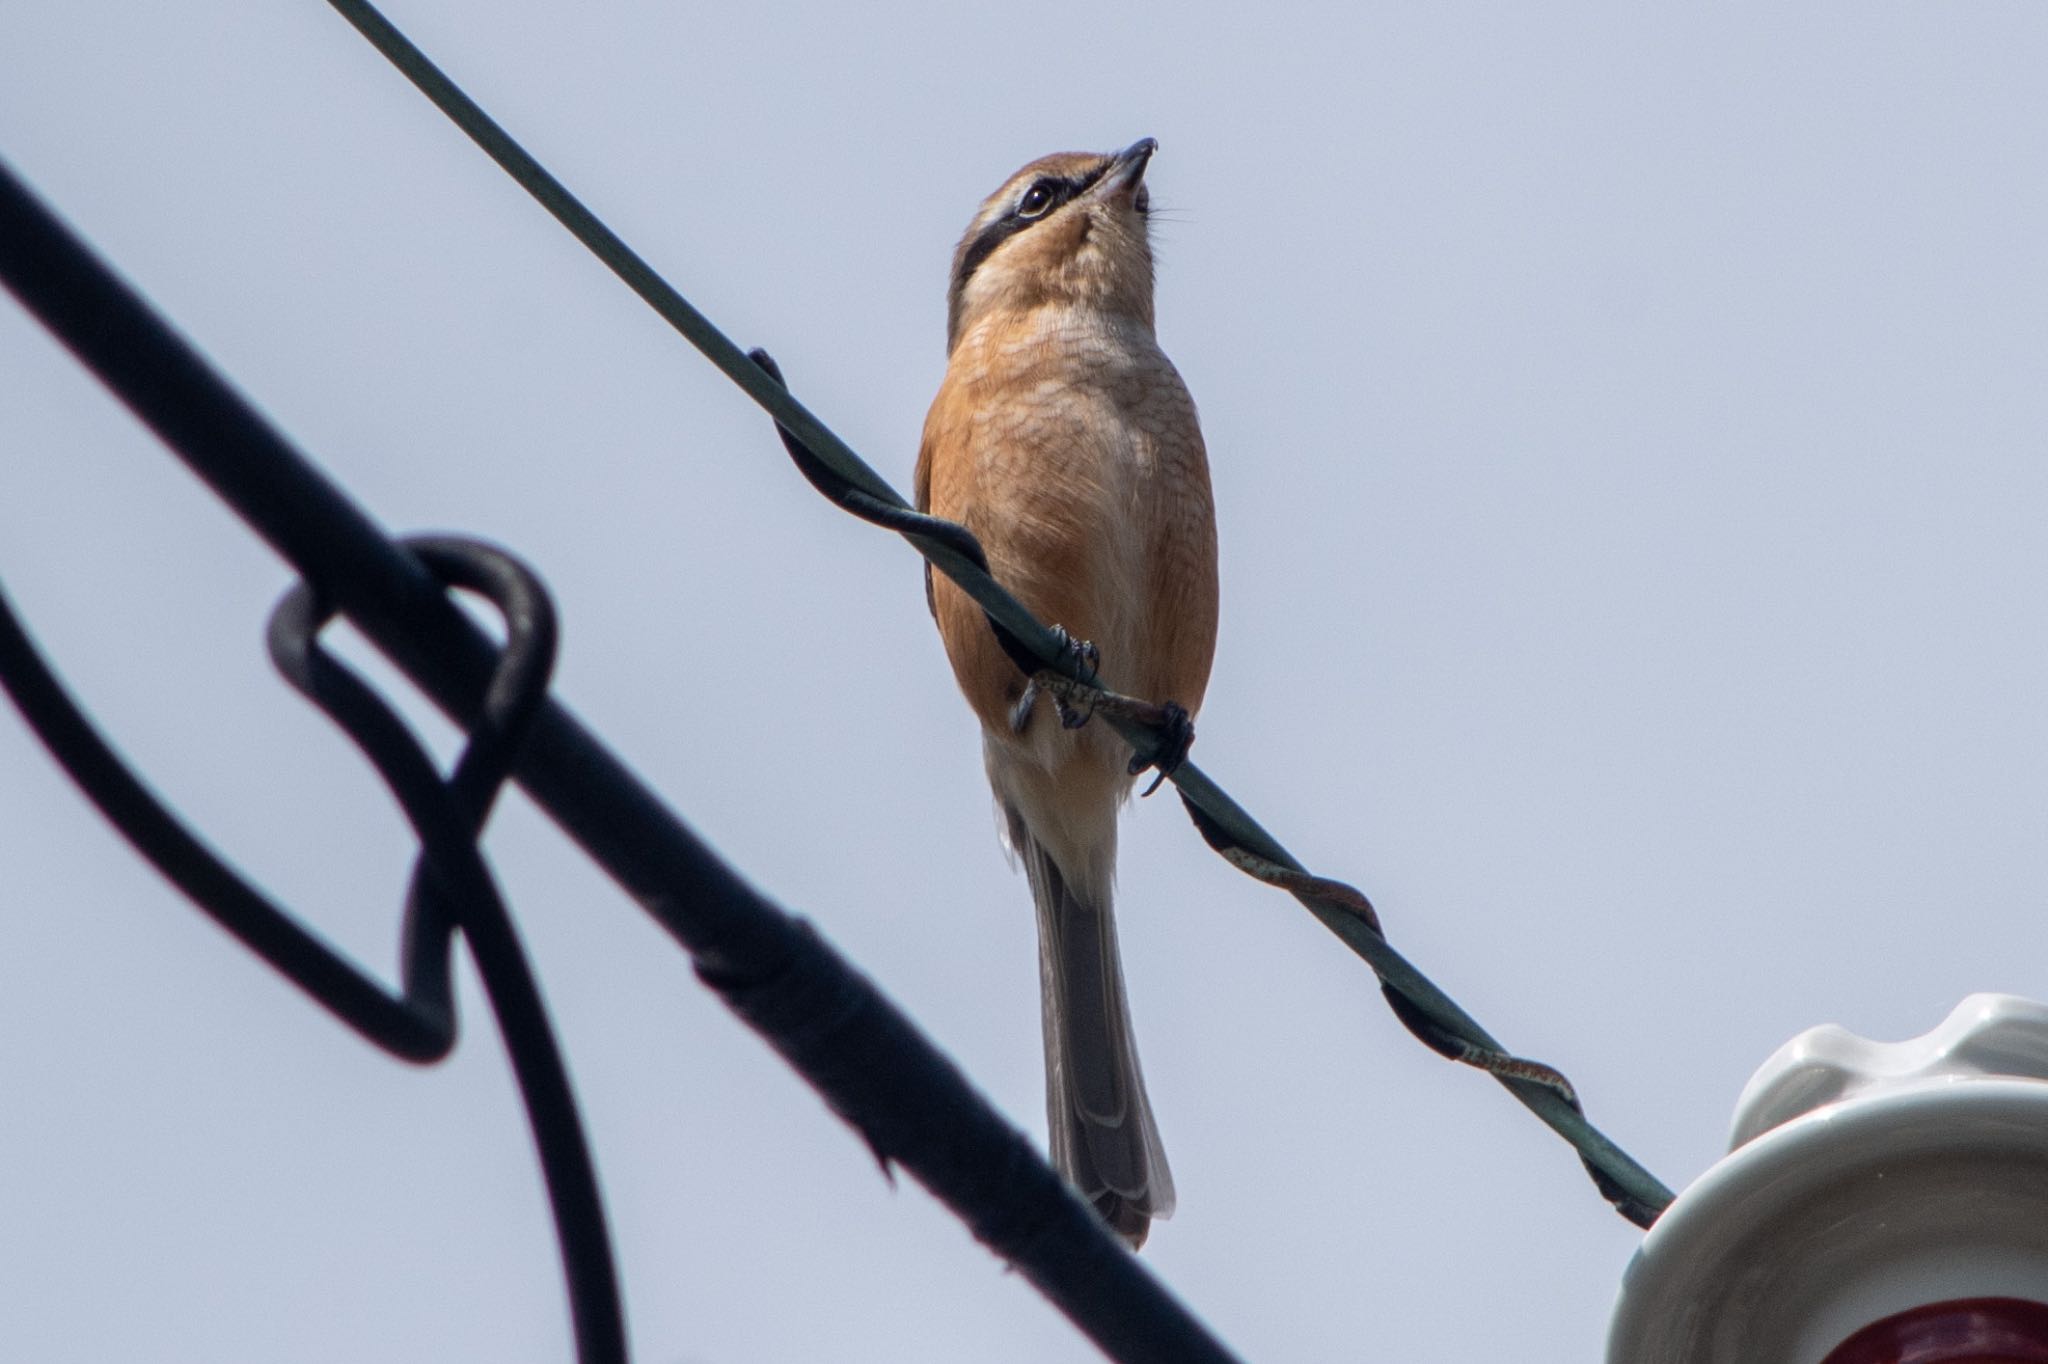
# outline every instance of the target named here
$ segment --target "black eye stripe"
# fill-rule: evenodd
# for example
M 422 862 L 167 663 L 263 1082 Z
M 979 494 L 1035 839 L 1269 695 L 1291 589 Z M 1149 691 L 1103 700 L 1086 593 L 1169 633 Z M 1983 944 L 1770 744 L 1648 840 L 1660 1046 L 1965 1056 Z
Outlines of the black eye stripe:
M 954 273 L 953 290 L 957 294 L 980 266 L 1004 240 L 1029 227 L 1037 219 L 1027 220 L 1007 215 L 988 226 L 962 253 Z
M 1052 191 L 1052 200 L 1045 209 L 1028 218 L 1021 215 L 1015 206 L 984 228 L 961 255 L 954 274 L 953 289 L 956 294 L 1003 241 L 1047 218 L 1060 207 L 1086 191 L 1099 181 L 1112 163 L 1107 160 L 1082 176 L 1036 179 L 1025 192 L 1042 184 Z

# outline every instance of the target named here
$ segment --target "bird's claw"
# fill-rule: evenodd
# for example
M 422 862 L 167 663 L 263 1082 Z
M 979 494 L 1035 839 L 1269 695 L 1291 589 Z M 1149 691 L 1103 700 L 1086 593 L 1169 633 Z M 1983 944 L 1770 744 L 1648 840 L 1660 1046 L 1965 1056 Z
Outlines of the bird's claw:
M 1084 684 L 1092 685 L 1096 683 L 1100 662 L 1100 649 L 1088 640 L 1075 638 L 1062 626 L 1055 624 L 1048 627 L 1060 652 L 1069 659 Z
M 1100 650 L 1094 643 L 1073 636 L 1059 624 L 1048 627 L 1061 653 L 1069 662 L 1083 684 L 1092 687 L 1096 685 L 1100 667 Z M 1072 707 L 1060 694 L 1054 693 L 1054 702 L 1062 727 L 1069 730 L 1083 727 L 1092 717 L 1094 708 L 1092 700 L 1086 711 Z
M 1169 700 L 1160 705 L 1160 734 L 1150 757 L 1134 753 L 1128 768 L 1129 775 L 1135 777 L 1148 768 L 1156 768 L 1157 775 L 1141 796 L 1150 796 L 1185 761 L 1192 744 L 1195 732 L 1191 717 L 1185 708 Z

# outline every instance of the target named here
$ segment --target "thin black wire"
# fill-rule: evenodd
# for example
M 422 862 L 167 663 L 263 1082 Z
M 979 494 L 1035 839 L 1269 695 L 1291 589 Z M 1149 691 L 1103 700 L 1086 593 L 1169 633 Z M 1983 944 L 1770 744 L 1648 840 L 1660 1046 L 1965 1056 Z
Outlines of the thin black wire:
M 847 510 L 897 531 L 983 608 L 1005 649 L 1026 673 L 1044 669 L 1090 686 L 1058 634 L 1039 622 L 991 576 L 965 528 L 921 516 L 851 448 L 790 394 L 780 380 L 738 347 L 617 236 L 366 0 L 328 0 L 367 40 L 608 267 L 773 418 L 807 479 Z M 1290 893 L 1373 969 L 1397 1018 L 1429 1047 L 1452 1059 L 1513 1058 L 1500 1042 L 1390 944 L 1371 918 L 1306 889 Z M 1488 1068 L 1504 1088 L 1575 1149 L 1602 1193 L 1628 1221 L 1648 1227 L 1674 1197 L 1670 1190 L 1590 1122 L 1570 1088 L 1532 1081 L 1505 1069 Z M 1320 881 L 1192 761 L 1180 761 L 1168 773 L 1210 845 L 1226 855 L 1238 850 L 1268 866 L 1297 874 L 1301 885 Z M 1158 758 L 1171 742 L 1158 725 L 1108 712 L 1103 717 L 1147 762 Z
M 883 1160 L 909 1171 L 1110 1356 L 1130 1364 L 1224 1364 L 1236 1358 L 1130 1253 L 928 1038 L 807 924 L 769 902 L 725 865 L 557 701 L 542 699 L 516 755 L 515 777 L 534 800 L 690 952 L 698 973 L 811 1083 Z M 499 653 L 414 556 L 401 550 L 66 228 L 0 162 L 0 281 L 250 525 L 467 731 L 478 727 Z M 348 964 L 337 959 L 321 968 L 346 981 Z M 367 981 L 352 988 L 364 996 L 382 993 Z

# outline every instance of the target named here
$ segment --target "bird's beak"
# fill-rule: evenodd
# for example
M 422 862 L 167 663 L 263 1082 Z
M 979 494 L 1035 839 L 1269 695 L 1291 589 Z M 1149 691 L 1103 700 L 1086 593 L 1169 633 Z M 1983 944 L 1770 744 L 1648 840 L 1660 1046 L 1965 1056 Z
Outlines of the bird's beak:
M 1147 164 L 1159 145 L 1154 138 L 1145 137 L 1117 154 L 1108 169 L 1092 189 L 1093 196 L 1104 199 L 1133 197 L 1142 183 Z

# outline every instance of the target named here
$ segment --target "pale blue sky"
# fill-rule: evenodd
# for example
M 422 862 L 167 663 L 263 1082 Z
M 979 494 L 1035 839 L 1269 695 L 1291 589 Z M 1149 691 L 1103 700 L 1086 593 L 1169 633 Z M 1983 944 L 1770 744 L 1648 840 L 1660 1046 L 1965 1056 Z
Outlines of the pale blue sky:
M 1923 1032 L 1974 989 L 2046 996 L 2048 329 L 2048 16 L 2035 6 L 1509 7 L 701 6 L 408 0 L 389 15 L 736 340 L 774 349 L 806 402 L 902 487 L 941 367 L 947 254 L 979 198 L 1032 155 L 1158 137 L 1160 335 L 1201 405 L 1216 475 L 1226 602 L 1199 759 L 1312 866 L 1370 891 L 1396 943 L 1510 1045 L 1564 1067 L 1608 1133 L 1675 1186 L 1715 1159 L 1740 1085 L 1780 1041 L 1823 1020 L 1883 1038 Z M 386 526 L 483 534 L 539 566 L 566 617 L 560 692 L 723 852 L 867 968 L 1022 1126 L 1043 1129 L 1032 913 L 997 847 L 973 730 L 930 629 L 909 550 L 828 508 L 791 470 L 757 411 L 604 272 L 317 0 L 0 6 L 0 151 Z M 409 1071 L 308 1006 L 130 856 L 13 721 L 0 724 L 0 1355 L 48 1361 L 563 1360 L 570 1348 L 545 1209 L 505 1064 L 473 989 L 451 1063 Z M 1425 1053 L 1385 1013 L 1363 968 L 1293 903 L 1226 868 L 1163 798 L 1126 820 L 1122 921 L 1138 1031 L 1182 1201 L 1145 1256 L 1248 1360 L 1591 1360 L 1634 1240 L 1559 1143 L 1489 1083 Z M 518 798 L 488 842 L 557 1013 L 609 1196 L 637 1357 L 658 1364 L 1088 1360 L 1090 1347 L 912 1185 L 886 1187 L 860 1143 L 699 987 L 667 939 Z M 410 842 L 364 766 L 267 671 L 260 633 L 285 571 L 10 301 L 0 301 L 0 579 L 95 712 L 168 796 L 325 934 L 388 972 Z

